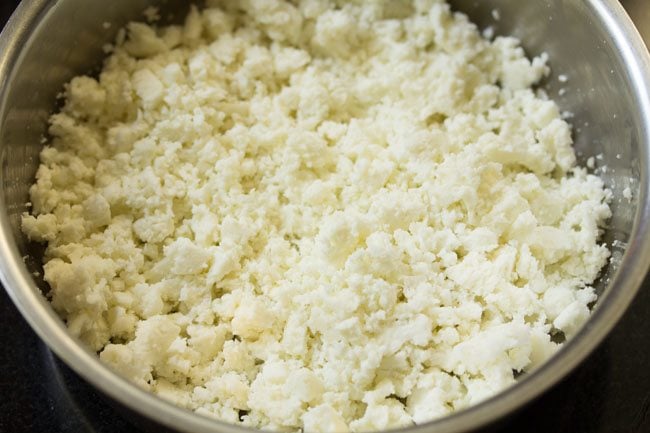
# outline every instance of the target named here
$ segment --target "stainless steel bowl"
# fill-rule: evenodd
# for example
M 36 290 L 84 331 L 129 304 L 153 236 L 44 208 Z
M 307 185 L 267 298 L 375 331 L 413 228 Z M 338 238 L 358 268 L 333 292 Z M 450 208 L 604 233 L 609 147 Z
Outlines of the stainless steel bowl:
M 614 194 L 613 215 L 604 238 L 612 247 L 613 257 L 598 285 L 600 296 L 591 318 L 578 335 L 546 364 L 522 378 L 517 385 L 483 403 L 440 420 L 404 430 L 411 432 L 465 432 L 490 423 L 516 410 L 560 380 L 594 349 L 622 315 L 641 283 L 650 263 L 648 173 L 650 165 L 650 59 L 639 35 L 617 0 L 547 0 L 527 1 L 505 0 L 457 0 L 452 2 L 455 8 L 466 13 L 481 26 L 493 26 L 497 34 L 512 34 L 521 38 L 530 55 L 549 52 L 554 73 L 542 86 L 563 108 L 572 112 L 577 151 L 582 162 L 591 156 L 596 156 L 597 165 L 608 167 L 600 173 Z M 151 4 L 159 4 L 163 10 L 181 16 L 187 8 L 186 0 L 25 0 L 20 6 L 0 37 L 0 183 L 0 271 L 3 284 L 28 322 L 53 351 L 79 374 L 113 399 L 143 416 L 178 431 L 207 432 L 243 432 L 248 430 L 211 420 L 174 406 L 132 385 L 101 364 L 96 356 L 67 333 L 64 325 L 43 296 L 46 286 L 34 273 L 40 269 L 40 251 L 38 246 L 28 244 L 20 232 L 20 215 L 27 210 L 28 188 L 33 181 L 48 116 L 56 107 L 56 96 L 66 81 L 81 73 L 88 73 L 101 64 L 103 44 L 112 40 L 117 29 L 129 20 L 142 18 L 141 12 Z M 623 199 L 624 188 L 631 188 L 632 200 Z M 564 84 L 555 77 L 564 73 L 570 81 Z

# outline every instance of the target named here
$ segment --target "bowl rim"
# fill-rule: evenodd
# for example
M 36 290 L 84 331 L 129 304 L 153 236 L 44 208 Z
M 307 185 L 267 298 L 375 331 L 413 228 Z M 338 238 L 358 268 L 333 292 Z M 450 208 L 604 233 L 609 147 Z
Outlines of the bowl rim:
M 640 35 L 618 0 L 587 0 L 585 7 L 590 7 L 609 32 L 623 60 L 643 123 L 641 129 L 643 140 L 640 159 L 641 172 L 639 200 L 634 224 L 623 260 L 611 282 L 617 286 L 617 290 L 609 290 L 601 297 L 607 299 L 607 303 L 599 302 L 585 326 L 553 357 L 513 386 L 478 404 L 445 417 L 418 425 L 389 431 L 405 433 L 462 433 L 489 425 L 524 406 L 560 381 L 594 350 L 619 320 L 633 299 L 644 279 L 650 264 L 650 200 L 648 188 L 648 171 L 650 167 L 650 56 Z M 54 312 L 27 270 L 16 245 L 5 209 L 4 196 L 0 195 L 0 273 L 0 280 L 12 300 L 37 335 L 73 370 L 109 397 L 145 417 L 168 427 L 182 431 L 204 432 L 249 433 L 256 430 L 230 424 L 181 408 L 138 387 L 120 376 L 99 360 L 97 355 L 68 333 L 63 322 Z M 0 120 L 5 118 L 7 111 L 6 102 L 7 84 L 11 82 L 33 31 L 43 21 L 57 0 L 22 1 L 0 34 Z

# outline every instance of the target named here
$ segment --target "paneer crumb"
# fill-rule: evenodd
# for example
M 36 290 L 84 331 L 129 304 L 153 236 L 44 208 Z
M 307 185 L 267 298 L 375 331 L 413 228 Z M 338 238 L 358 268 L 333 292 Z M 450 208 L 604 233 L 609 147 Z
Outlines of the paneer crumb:
M 207 0 L 205 10 L 192 7 L 183 26 L 158 26 L 133 22 L 120 32 L 98 77 L 75 77 L 65 88 L 65 105 L 50 120 L 49 136 L 31 192 L 32 210 L 21 219 L 24 233 L 33 241 L 47 243 L 43 269 L 53 305 L 72 333 L 99 354 L 100 359 L 139 386 L 181 406 L 229 423 L 271 430 L 321 432 L 373 431 L 424 423 L 477 403 L 515 384 L 516 377 L 539 366 L 561 347 L 550 336 L 561 332 L 570 339 L 587 320 L 596 295 L 592 285 L 611 254 L 598 238 L 610 212 L 604 181 L 577 165 L 569 126 L 555 103 L 533 87 L 550 72 L 545 54 L 529 60 L 517 39 L 484 33 L 442 0 L 403 2 L 249 1 Z M 157 9 L 145 12 L 149 22 L 159 19 Z
M 632 200 L 632 196 L 633 197 L 631 188 L 627 187 L 623 190 L 623 196 L 628 202 Z

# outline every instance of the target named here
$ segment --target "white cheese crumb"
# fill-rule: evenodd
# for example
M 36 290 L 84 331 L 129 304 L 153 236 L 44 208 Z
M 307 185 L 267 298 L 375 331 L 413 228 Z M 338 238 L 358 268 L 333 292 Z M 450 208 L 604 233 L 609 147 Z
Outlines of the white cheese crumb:
M 598 239 L 610 212 L 604 182 L 575 165 L 570 128 L 556 104 L 532 88 L 549 73 L 546 53 L 529 61 L 515 38 L 484 34 L 441 0 L 416 2 L 412 9 L 399 2 L 349 2 L 337 9 L 327 1 L 239 1 L 236 15 L 210 0 L 205 11 L 192 8 L 183 26 L 156 27 L 134 22 L 120 31 L 98 78 L 76 77 L 65 89 L 65 105 L 50 121 L 51 142 L 43 150 L 35 184 L 31 190 L 32 213 L 23 215 L 22 230 L 32 240 L 47 243 L 43 276 L 51 288 L 52 304 L 74 334 L 100 354 L 100 358 L 135 383 L 179 405 L 231 423 L 270 430 L 328 432 L 380 430 L 425 422 L 482 401 L 516 382 L 515 372 L 527 372 L 546 361 L 559 347 L 549 335 L 560 330 L 570 337 L 586 322 L 595 294 L 591 286 L 610 255 Z M 146 20 L 158 20 L 158 10 L 148 9 Z M 586 161 L 592 170 L 601 156 Z
M 593 170 L 594 169 L 596 165 L 595 162 L 595 158 L 593 157 L 589 157 L 587 160 L 586 164 L 588 168 Z
M 143 15 L 147 21 L 147 22 L 152 23 L 157 21 L 160 20 L 159 8 L 153 6 L 149 6 L 151 7 L 147 7 L 143 12 Z
M 494 27 L 490 26 L 489 26 L 485 28 L 482 33 L 482 37 L 488 40 L 490 40 L 494 39 L 495 34 L 495 30 Z
M 623 197 L 629 201 L 633 200 L 632 199 L 632 192 L 630 188 L 628 187 L 626 187 L 623 191 Z

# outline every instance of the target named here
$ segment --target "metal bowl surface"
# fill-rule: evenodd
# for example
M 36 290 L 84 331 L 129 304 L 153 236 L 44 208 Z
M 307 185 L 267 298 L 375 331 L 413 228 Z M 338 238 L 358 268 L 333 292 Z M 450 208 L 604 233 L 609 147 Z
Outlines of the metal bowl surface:
M 577 153 L 582 164 L 591 156 L 597 157 L 599 172 L 614 195 L 612 206 L 613 216 L 603 238 L 612 248 L 612 259 L 597 286 L 600 296 L 588 324 L 547 363 L 524 377 L 515 386 L 480 404 L 438 420 L 402 430 L 406 432 L 461 433 L 485 426 L 517 410 L 556 383 L 581 362 L 602 340 L 622 315 L 641 284 L 650 263 L 650 198 L 648 188 L 650 161 L 650 59 L 640 36 L 617 0 L 546 0 L 528 1 L 506 0 L 456 0 L 451 2 L 455 9 L 466 13 L 481 27 L 492 26 L 497 34 L 519 36 L 529 55 L 548 52 L 554 73 L 542 86 L 563 109 L 572 113 Z M 4 286 L 27 321 L 54 352 L 78 373 L 108 396 L 136 413 L 176 431 L 242 433 L 251 430 L 215 421 L 172 405 L 134 386 L 100 363 L 97 356 L 68 334 L 64 325 L 42 294 L 47 288 L 44 282 L 32 274 L 40 269 L 40 249 L 26 241 L 20 230 L 20 216 L 27 210 L 28 190 L 33 181 L 49 115 L 56 109 L 57 94 L 72 77 L 98 69 L 104 56 L 102 45 L 114 39 L 117 30 L 131 20 L 142 19 L 142 10 L 151 5 L 160 6 L 163 12 L 182 16 L 189 6 L 185 0 L 33 0 L 22 2 L 0 37 L 0 267 L 0 277 Z M 627 187 L 632 191 L 632 200 L 622 198 Z M 566 75 L 568 82 L 557 80 L 560 74 Z

